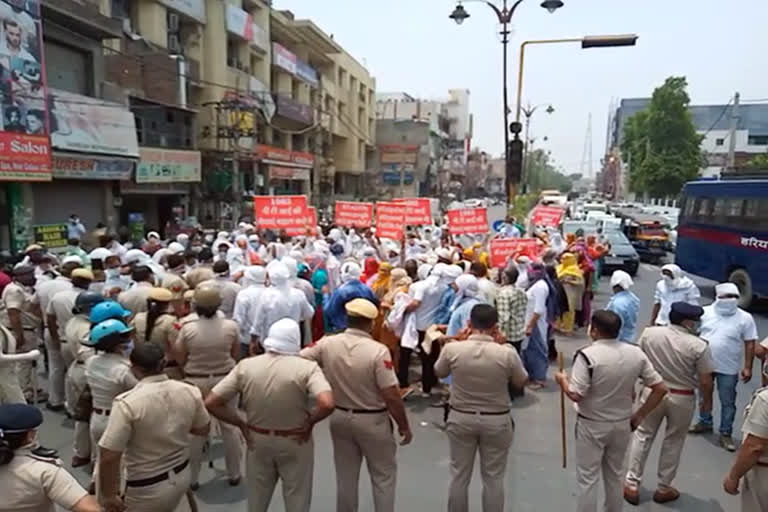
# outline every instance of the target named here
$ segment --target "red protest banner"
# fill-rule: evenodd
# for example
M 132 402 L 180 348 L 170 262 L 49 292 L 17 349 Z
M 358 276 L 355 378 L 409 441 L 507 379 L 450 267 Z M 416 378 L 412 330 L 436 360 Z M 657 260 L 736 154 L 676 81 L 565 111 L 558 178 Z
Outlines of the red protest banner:
M 537 258 L 539 253 L 539 240 L 534 238 L 513 238 L 499 239 L 497 238 L 490 241 L 490 262 L 492 267 L 504 267 L 509 258 L 524 255 L 532 259 Z
M 564 213 L 563 209 L 556 207 L 542 206 L 538 206 L 533 209 L 531 216 L 531 225 L 535 226 L 554 227 L 558 226 Z
M 447 213 L 449 230 L 452 235 L 469 234 L 480 234 L 488 232 L 487 213 L 487 208 L 469 208 L 463 209 L 449 210 Z
M 369 203 L 340 201 L 336 201 L 335 206 L 334 223 L 340 226 L 349 227 L 362 227 L 366 228 L 372 226 L 373 214 L 373 204 Z
M 388 202 L 376 202 L 376 234 L 378 237 L 387 238 L 394 240 L 402 240 L 405 221 L 405 210 L 401 204 Z
M 259 229 L 269 229 L 280 230 L 285 229 L 298 228 L 303 231 L 306 227 L 307 208 L 306 196 L 253 196 L 254 210 L 254 219 Z
M 424 225 L 428 225 L 432 224 L 430 200 L 427 198 L 397 198 L 392 200 L 393 203 L 404 205 L 406 209 L 405 214 L 405 224 L 411 226 Z
M 284 229 L 289 236 L 302 236 L 307 234 L 307 230 L 309 230 L 311 234 L 315 234 L 317 223 L 316 211 L 315 207 L 307 207 L 307 213 L 305 217 L 305 223 L 304 227 L 293 227 Z

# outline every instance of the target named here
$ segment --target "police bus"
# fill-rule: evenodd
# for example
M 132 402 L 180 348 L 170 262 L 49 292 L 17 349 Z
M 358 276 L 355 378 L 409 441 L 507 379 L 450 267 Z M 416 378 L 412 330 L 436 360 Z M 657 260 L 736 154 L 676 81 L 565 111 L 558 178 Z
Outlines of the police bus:
M 741 291 L 741 307 L 748 307 L 755 296 L 768 296 L 768 179 L 742 179 L 734 178 L 692 181 L 683 186 L 676 252 L 676 263 L 686 272 L 719 282 L 726 281 L 734 282 Z

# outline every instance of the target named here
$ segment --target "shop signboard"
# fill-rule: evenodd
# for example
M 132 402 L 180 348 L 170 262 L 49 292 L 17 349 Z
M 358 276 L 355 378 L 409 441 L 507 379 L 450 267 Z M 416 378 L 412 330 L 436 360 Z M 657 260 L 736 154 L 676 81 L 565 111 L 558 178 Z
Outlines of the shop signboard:
M 250 14 L 235 5 L 227 4 L 226 7 L 226 27 L 228 32 L 237 36 L 250 42 L 253 38 L 253 23 Z
M 0 118 L 0 181 L 51 181 L 51 151 L 49 139 L 50 127 L 47 104 L 47 94 L 43 61 L 43 41 L 39 2 L 12 2 L 0 1 L 0 23 L 3 28 L 3 40 L 0 46 L 0 69 L 2 73 L 0 84 L 0 93 L 2 114 Z
M 380 155 L 380 161 L 382 165 L 391 164 L 416 164 L 418 159 L 418 155 L 420 147 L 417 145 L 381 145 L 378 147 Z
M 385 185 L 399 185 L 401 182 L 401 173 L 398 171 L 382 171 L 381 175 L 382 181 Z M 402 176 L 404 185 L 408 185 L 412 184 L 414 180 L 414 176 L 413 172 L 403 171 Z
M 52 162 L 52 174 L 54 178 L 71 179 L 119 180 L 126 180 L 130 179 L 134 166 L 134 160 L 121 158 L 91 158 L 72 156 L 53 153 Z
M 270 51 L 269 50 L 269 37 L 267 33 L 261 26 L 254 22 L 251 29 L 252 31 L 252 38 L 250 42 L 251 46 L 258 48 L 266 52 Z
M 391 202 L 376 202 L 376 236 L 398 241 L 403 239 L 405 220 L 405 210 L 402 204 Z
M 334 223 L 339 226 L 350 227 L 368 228 L 372 225 L 373 215 L 373 204 L 366 202 L 335 201 Z
M 406 225 L 410 226 L 427 225 L 432 224 L 430 199 L 426 198 L 397 198 L 392 200 L 392 202 L 402 205 L 405 209 L 405 221 Z
M 202 24 L 206 24 L 205 0 L 159 0 L 159 3 L 173 10 L 190 17 L 198 21 Z
M 272 42 L 272 61 L 274 65 L 290 73 L 295 75 L 297 71 L 297 57 L 291 52 L 277 42 Z
M 309 180 L 309 168 L 293 167 L 270 165 L 269 168 L 269 175 L 270 179 L 305 180 Z
M 314 156 L 310 153 L 300 152 L 288 150 L 261 144 L 254 147 L 254 153 L 256 158 L 267 163 L 275 162 L 276 163 L 291 163 L 297 166 L 311 168 L 314 164 Z
M 300 195 L 288 195 L 284 196 L 253 196 L 254 212 L 254 219 L 259 229 L 267 229 L 278 230 L 293 228 L 305 229 L 307 222 L 307 205 L 306 196 Z
M 297 59 L 296 64 L 296 75 L 300 78 L 314 87 L 317 87 L 319 84 L 318 74 L 316 70 L 306 63 L 301 60 Z
M 487 212 L 486 208 L 468 208 L 462 209 L 449 210 L 447 213 L 449 230 L 452 235 L 471 234 L 482 234 L 488 232 Z
M 66 223 L 57 224 L 35 225 L 33 227 L 34 239 L 35 243 L 43 245 L 52 252 L 58 253 L 65 252 L 68 244 L 68 228 Z
M 543 206 L 538 206 L 533 209 L 530 222 L 532 226 L 554 227 L 558 227 L 564 213 L 563 209 L 555 207 Z
M 500 268 L 505 266 L 509 258 L 515 258 L 519 256 L 524 255 L 533 260 L 539 257 L 539 240 L 532 238 L 511 238 L 501 239 L 497 238 L 490 241 L 490 262 L 492 267 Z
M 54 148 L 85 153 L 91 153 L 135 157 L 139 156 L 134 114 L 121 104 L 59 90 L 51 89 L 49 93 L 49 104 L 51 108 L 51 142 Z
M 136 167 L 136 183 L 171 183 L 175 182 L 186 183 L 201 181 L 201 156 L 200 151 L 176 150 L 142 147 L 140 151 L 140 159 Z
M 280 94 L 276 94 L 277 111 L 278 115 L 293 121 L 309 125 L 313 123 L 314 119 L 313 110 L 311 106 L 298 102 L 286 95 Z

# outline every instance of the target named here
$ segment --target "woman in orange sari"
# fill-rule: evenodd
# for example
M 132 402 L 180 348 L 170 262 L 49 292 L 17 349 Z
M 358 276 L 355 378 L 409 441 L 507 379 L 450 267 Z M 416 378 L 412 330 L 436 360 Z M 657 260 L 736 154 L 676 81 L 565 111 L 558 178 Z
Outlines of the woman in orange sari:
M 389 282 L 389 286 L 386 292 L 382 297 L 378 316 L 374 324 L 373 333 L 374 339 L 382 343 L 389 349 L 392 359 L 394 367 L 396 368 L 399 360 L 399 348 L 400 340 L 384 323 L 392 308 L 394 303 L 394 298 L 397 293 L 401 291 L 407 292 L 408 287 L 411 281 L 404 269 L 396 268 L 390 271 Z

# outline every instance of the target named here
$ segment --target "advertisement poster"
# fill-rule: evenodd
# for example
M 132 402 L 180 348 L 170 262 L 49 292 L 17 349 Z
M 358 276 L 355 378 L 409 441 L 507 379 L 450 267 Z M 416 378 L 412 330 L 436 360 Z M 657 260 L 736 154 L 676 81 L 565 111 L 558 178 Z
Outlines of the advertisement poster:
M 509 258 L 515 258 L 521 255 L 525 255 L 532 259 L 536 259 L 539 254 L 539 248 L 540 240 L 532 238 L 519 238 L 517 239 L 493 239 L 490 243 L 490 262 L 491 266 L 497 268 L 504 267 Z
M 454 235 L 467 234 L 480 234 L 488 232 L 487 212 L 486 208 L 470 208 L 466 209 L 447 210 L 449 232 Z
M 536 226 L 551 227 L 555 227 L 559 226 L 564 210 L 560 208 L 544 206 L 538 206 L 533 209 L 531 216 L 531 225 Z
M 334 223 L 340 226 L 349 227 L 355 227 L 366 228 L 372 226 L 373 208 L 373 203 L 350 202 L 344 201 L 336 201 L 335 208 Z
M 254 210 L 254 219 L 259 229 L 267 229 L 278 230 L 293 228 L 306 229 L 307 219 L 307 205 L 306 196 L 253 196 Z
M 38 2 L 19 2 L 10 3 L 0 0 L 0 90 L 2 114 L 0 118 L 0 180 L 25 181 L 51 181 L 51 153 L 48 135 L 50 126 L 46 102 L 47 98 L 43 60 L 42 27 Z
M 173 150 L 158 148 L 139 148 L 140 159 L 136 166 L 136 183 L 196 182 L 201 182 L 201 155 L 200 151 Z
M 390 202 L 376 202 L 376 236 L 383 238 L 388 238 L 394 240 L 402 240 L 403 236 L 405 221 L 405 210 L 401 204 Z
M 34 239 L 35 243 L 43 245 L 52 252 L 62 252 L 66 250 L 68 243 L 68 229 L 67 224 L 51 224 L 47 225 L 37 225 L 33 226 Z
M 432 225 L 430 200 L 426 198 L 400 198 L 396 199 L 393 199 L 392 202 L 405 206 L 405 224 L 409 226 L 426 225 Z

